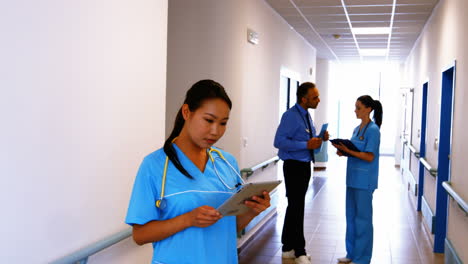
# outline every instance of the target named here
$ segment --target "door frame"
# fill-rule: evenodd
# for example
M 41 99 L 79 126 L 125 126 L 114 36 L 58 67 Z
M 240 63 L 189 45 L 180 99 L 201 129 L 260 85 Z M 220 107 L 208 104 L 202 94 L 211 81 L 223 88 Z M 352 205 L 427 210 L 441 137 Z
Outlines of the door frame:
M 442 73 L 442 80 L 440 102 L 440 118 L 439 135 L 438 158 L 437 172 L 436 199 L 436 212 L 434 246 L 434 252 L 439 253 L 444 253 L 444 248 L 447 228 L 448 206 L 448 196 L 442 185 L 442 182 L 450 180 L 450 170 L 451 160 L 450 160 L 452 141 L 452 133 L 454 102 L 454 98 L 456 74 L 456 61 L 453 61 L 453 63 L 446 67 Z

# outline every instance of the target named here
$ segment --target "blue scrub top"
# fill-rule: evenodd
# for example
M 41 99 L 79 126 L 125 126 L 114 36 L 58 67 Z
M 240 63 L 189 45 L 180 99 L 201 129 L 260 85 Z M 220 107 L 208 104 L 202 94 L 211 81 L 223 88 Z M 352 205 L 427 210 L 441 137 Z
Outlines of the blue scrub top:
M 164 199 L 166 203 L 166 209 L 160 209 L 155 206 L 156 200 L 160 199 L 161 184 L 166 156 L 162 148 L 150 154 L 143 160 L 135 180 L 126 219 L 128 225 L 138 224 L 142 225 L 154 220 L 163 220 L 170 219 L 190 211 L 200 206 L 207 205 L 216 208 L 237 191 L 237 189 L 230 190 L 222 183 L 214 171 L 213 164 L 209 158 L 203 173 L 198 169 L 177 146 L 173 144 L 181 164 L 195 179 L 190 179 L 178 171 L 173 164 L 169 162 L 166 179 Z M 225 216 L 213 225 L 205 228 L 191 227 L 177 233 L 163 240 L 152 243 L 154 249 L 152 263 L 176 264 L 191 263 L 238 263 L 236 220 L 236 216 Z M 216 165 L 219 175 L 229 187 L 234 187 L 240 180 L 233 170 L 220 158 L 215 158 Z M 239 172 L 238 166 L 234 157 L 228 153 L 220 150 L 229 163 Z M 213 157 L 217 157 L 217 153 L 212 152 Z
M 362 132 L 358 135 L 360 126 L 356 127 L 351 138 L 352 143 L 362 152 L 372 152 L 374 155 L 374 159 L 370 162 L 354 157 L 348 157 L 347 164 L 347 176 L 346 183 L 347 187 L 357 188 L 358 189 L 373 190 L 377 189 L 378 185 L 379 156 L 380 138 L 380 129 L 374 122 L 370 122 L 366 130 Z M 360 136 L 364 136 L 361 141 Z

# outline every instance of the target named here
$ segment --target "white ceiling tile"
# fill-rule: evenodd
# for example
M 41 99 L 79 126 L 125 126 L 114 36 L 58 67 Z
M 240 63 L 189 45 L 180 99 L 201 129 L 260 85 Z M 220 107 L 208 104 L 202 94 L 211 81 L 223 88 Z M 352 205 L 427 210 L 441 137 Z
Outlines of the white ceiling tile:
M 396 2 L 400 5 L 405 4 L 422 4 L 422 5 L 426 4 L 433 5 L 437 4 L 439 0 L 399 0 Z
M 316 48 L 318 57 L 333 60 L 337 58 L 342 61 L 355 60 L 361 60 L 356 45 L 340 0 L 265 0 L 268 4 L 294 28 L 307 41 Z M 405 59 L 418 37 L 438 0 L 397 0 L 393 24 L 393 28 L 390 43 L 389 59 L 397 61 Z M 389 27 L 390 23 L 393 0 L 344 0 L 349 17 L 353 27 Z M 355 35 L 360 48 L 386 48 L 388 44 L 388 35 Z M 336 39 L 333 34 L 339 34 L 340 38 Z M 301 16 L 300 12 L 306 17 L 307 21 Z M 374 58 L 370 60 L 380 60 L 383 58 Z M 370 59 L 365 57 L 365 61 Z
M 434 6 L 430 4 L 420 5 L 403 5 L 397 4 L 395 12 L 398 13 L 429 13 L 429 15 L 432 11 L 434 7 Z
M 337 6 L 339 7 L 303 7 L 299 8 L 300 10 L 305 16 L 310 15 L 335 15 L 333 14 L 345 15 L 344 10 L 341 6 Z
M 412 13 L 408 14 L 395 14 L 394 18 L 395 20 L 404 21 L 426 21 L 430 15 L 429 13 Z
M 267 3 L 275 9 L 278 8 L 292 8 L 294 7 L 290 2 L 289 0 L 266 0 Z
M 346 6 L 355 5 L 365 5 L 369 6 L 382 5 L 391 5 L 393 4 L 393 0 L 344 0 Z
M 347 9 L 348 14 L 352 15 L 355 14 L 390 14 L 391 16 L 392 10 L 392 6 L 390 5 L 383 5 L 381 6 L 348 6 Z
M 352 24 L 354 22 L 357 21 L 373 22 L 372 21 L 386 22 L 389 24 L 390 24 L 391 14 L 370 14 L 368 15 L 350 15 L 350 20 Z
M 299 7 L 318 6 L 341 6 L 341 0 L 291 0 Z

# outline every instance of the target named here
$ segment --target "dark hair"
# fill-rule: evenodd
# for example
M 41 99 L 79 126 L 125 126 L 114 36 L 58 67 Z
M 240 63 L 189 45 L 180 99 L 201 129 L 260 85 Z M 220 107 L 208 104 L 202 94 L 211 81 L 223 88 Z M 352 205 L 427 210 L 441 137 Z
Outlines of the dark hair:
M 308 82 L 303 82 L 298 88 L 296 93 L 297 99 L 297 103 L 301 103 L 301 98 L 302 98 L 307 95 L 307 93 L 310 88 L 314 88 L 316 87 L 314 83 Z
M 212 80 L 201 80 L 196 83 L 187 91 L 185 99 L 183 104 L 187 104 L 191 112 L 193 112 L 199 108 L 205 100 L 218 98 L 224 100 L 228 105 L 231 110 L 233 104 L 225 91 L 224 87 L 220 84 Z M 170 135 L 166 140 L 164 144 L 164 151 L 170 160 L 179 171 L 189 178 L 193 178 L 185 169 L 180 162 L 178 158 L 175 150 L 171 142 L 180 134 L 184 125 L 185 121 L 182 115 L 182 108 L 180 108 L 178 112 L 175 120 L 173 129 Z
M 357 100 L 361 102 L 364 106 L 369 107 L 374 111 L 373 117 L 374 121 L 378 126 L 380 128 L 382 123 L 383 113 L 382 104 L 377 100 L 373 100 L 371 96 L 367 95 L 362 95 L 364 96 L 360 96 Z

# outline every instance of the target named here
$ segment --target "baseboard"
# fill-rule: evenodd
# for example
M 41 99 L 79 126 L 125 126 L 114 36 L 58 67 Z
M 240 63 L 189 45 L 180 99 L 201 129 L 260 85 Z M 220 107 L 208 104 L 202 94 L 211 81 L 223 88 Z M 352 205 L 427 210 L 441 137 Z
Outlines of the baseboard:
M 327 162 L 316 162 L 313 164 L 314 170 L 318 168 L 326 168 Z
M 408 188 L 414 196 L 417 196 L 418 194 L 418 184 L 417 184 L 415 179 L 411 171 L 408 170 L 407 173 L 407 178 L 406 176 L 409 186 Z
M 431 234 L 434 234 L 435 232 L 435 217 L 424 196 L 422 198 L 421 210 L 423 215 L 424 221 L 428 228 Z
M 447 264 L 463 264 L 463 263 L 459 257 L 455 249 L 451 243 L 450 240 L 446 239 L 445 240 L 445 259 L 444 263 Z

